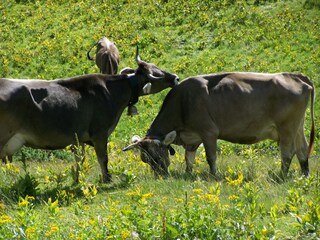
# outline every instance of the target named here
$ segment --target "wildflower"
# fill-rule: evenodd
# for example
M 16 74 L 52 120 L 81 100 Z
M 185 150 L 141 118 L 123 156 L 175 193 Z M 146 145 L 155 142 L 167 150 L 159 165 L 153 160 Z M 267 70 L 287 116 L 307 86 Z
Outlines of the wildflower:
M 128 239 L 130 235 L 130 231 L 129 231 L 125 229 L 126 230 L 122 230 L 120 234 L 122 239 Z
M 219 203 L 220 201 L 218 196 L 214 194 L 206 193 L 208 194 L 204 194 L 202 197 L 203 199 L 207 201 L 207 202 L 212 204 L 213 203 Z
M 235 195 L 231 195 L 227 198 L 230 200 L 235 200 L 239 198 L 239 196 Z
M 52 215 L 56 215 L 59 211 L 60 209 L 58 205 L 58 200 L 57 200 L 53 202 L 52 203 L 52 199 L 50 197 L 48 200 L 48 205 L 49 211 Z
M 25 232 L 28 239 L 33 237 L 33 235 L 35 232 L 36 231 L 34 227 L 28 227 Z
M 242 184 L 243 180 L 243 178 L 244 178 L 242 173 L 240 173 L 237 179 L 234 179 L 234 180 L 230 177 L 226 177 L 227 183 L 228 185 L 233 186 L 238 186 Z
M 175 201 L 179 203 L 183 203 L 185 201 L 183 199 L 179 198 L 175 198 Z
M 5 206 L 3 202 L 0 202 L 0 212 L 5 209 Z
M 24 198 L 20 197 L 20 199 L 18 203 L 18 206 L 21 207 L 28 207 L 30 202 L 31 201 L 35 199 L 33 196 L 28 196 L 28 195 Z
M 152 197 L 154 194 L 150 192 L 150 193 L 143 194 L 142 197 L 144 199 L 146 199 Z
M 5 215 L 1 215 L 0 218 L 0 227 L 2 224 L 11 223 L 12 222 L 10 216 Z
M 203 190 L 199 188 L 197 189 L 196 189 L 191 190 L 195 193 L 199 194 L 203 192 Z
M 215 225 L 221 225 L 221 221 L 220 220 L 216 220 L 215 223 Z
M 264 225 L 262 231 L 261 229 L 261 233 L 263 236 L 267 236 L 268 234 L 268 230 Z
M 55 224 L 51 224 L 49 225 L 49 229 L 45 234 L 46 237 L 52 236 L 51 235 L 59 230 L 59 227 Z

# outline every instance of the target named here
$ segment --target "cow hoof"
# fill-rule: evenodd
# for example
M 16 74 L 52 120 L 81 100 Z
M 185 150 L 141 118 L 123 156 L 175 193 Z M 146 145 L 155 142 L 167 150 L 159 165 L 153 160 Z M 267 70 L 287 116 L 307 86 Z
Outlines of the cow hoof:
M 102 177 L 102 182 L 105 183 L 111 183 L 112 181 L 111 173 L 110 175 L 108 172 L 108 174 Z

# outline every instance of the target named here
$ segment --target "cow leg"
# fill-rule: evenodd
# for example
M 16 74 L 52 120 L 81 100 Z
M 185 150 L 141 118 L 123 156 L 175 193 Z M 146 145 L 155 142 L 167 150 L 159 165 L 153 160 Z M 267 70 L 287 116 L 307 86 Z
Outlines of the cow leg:
M 203 142 L 206 154 L 206 158 L 209 165 L 210 171 L 210 175 L 214 177 L 215 179 L 216 175 L 216 154 L 217 142 L 217 138 L 212 138 L 208 139 L 203 141 Z
M 187 173 L 191 174 L 193 169 L 193 165 L 195 160 L 196 151 L 191 151 L 185 150 L 185 154 L 186 168 L 186 173 Z
M 108 170 L 108 161 L 107 148 L 107 144 L 104 140 L 103 142 L 98 142 L 94 144 L 95 151 L 99 162 L 102 173 L 102 178 L 103 182 L 107 183 L 111 182 L 111 175 Z
M 2 162 L 6 164 L 8 163 L 12 163 L 13 159 L 12 161 L 13 158 L 11 154 L 10 156 L 8 156 L 1 158 Z
M 302 173 L 306 176 L 310 175 L 309 174 L 308 154 L 308 144 L 305 137 L 303 129 L 303 124 L 299 129 L 297 134 L 296 141 L 296 151 L 297 157 L 299 161 L 301 168 Z
M 280 142 L 281 160 L 282 160 L 281 165 L 281 170 L 280 175 L 283 179 L 287 176 L 292 159 L 295 153 L 294 137 L 289 133 L 284 133 L 280 135 Z

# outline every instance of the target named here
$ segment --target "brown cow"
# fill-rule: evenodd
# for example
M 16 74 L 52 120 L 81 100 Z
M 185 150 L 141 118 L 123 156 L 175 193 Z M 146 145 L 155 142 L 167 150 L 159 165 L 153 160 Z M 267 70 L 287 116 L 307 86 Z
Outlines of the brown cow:
M 94 147 L 101 168 L 103 180 L 108 183 L 112 178 L 108 170 L 108 161 L 107 148 L 108 138 L 115 128 L 124 109 L 138 101 L 139 96 L 156 93 L 166 88 L 171 87 L 177 84 L 177 76 L 162 70 L 154 65 L 141 60 L 137 48 L 136 59 L 138 67 L 133 74 L 112 75 L 100 74 L 92 74 L 63 79 L 47 81 L 41 80 L 0 79 L 0 158 L 11 156 L 23 146 L 44 149 L 60 149 L 72 144 L 88 144 Z
M 118 70 L 119 60 L 119 53 L 117 48 L 115 44 L 107 38 L 103 37 L 93 46 L 91 48 L 87 53 L 87 56 L 89 60 L 94 60 L 94 59 L 90 57 L 90 52 L 95 45 L 96 47 L 96 56 L 95 58 L 96 64 L 100 70 L 101 73 L 106 74 L 116 74 Z
M 308 175 L 309 171 L 308 160 L 314 141 L 314 85 L 307 77 L 300 74 L 288 73 L 269 74 L 236 72 L 196 76 L 191 77 L 182 82 L 171 90 L 166 97 L 160 111 L 143 139 L 136 139 L 133 144 L 123 150 L 127 150 L 136 147 L 141 148 L 141 158 L 150 165 L 156 173 L 167 174 L 169 163 L 168 150 L 173 152 L 169 144 L 182 145 L 185 149 L 186 171 L 191 173 L 197 148 L 203 143 L 211 175 L 216 176 L 216 158 L 217 140 L 221 139 L 235 143 L 250 144 L 269 139 L 279 142 L 282 157 L 281 176 L 287 175 L 292 158 L 296 154 L 299 160 L 303 174 Z M 311 94 L 311 130 L 309 148 L 304 133 L 304 118 L 310 96 Z

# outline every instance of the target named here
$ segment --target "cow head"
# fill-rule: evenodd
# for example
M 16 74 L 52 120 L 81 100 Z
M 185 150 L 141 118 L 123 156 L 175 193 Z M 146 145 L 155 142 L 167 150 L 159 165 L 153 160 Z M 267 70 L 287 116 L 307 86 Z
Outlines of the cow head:
M 139 67 L 135 70 L 135 74 L 141 82 L 142 80 L 144 85 L 143 91 L 141 95 L 151 94 L 159 92 L 169 87 L 172 87 L 178 84 L 179 79 L 177 75 L 162 70 L 155 65 L 151 63 L 148 63 L 144 61 L 142 61 L 139 55 L 139 50 L 137 46 L 136 57 L 136 61 Z
M 146 137 L 142 139 L 138 136 L 134 136 L 132 139 L 132 144 L 122 150 L 125 151 L 136 148 L 140 149 L 141 160 L 146 163 L 150 165 L 156 175 L 169 175 L 168 168 L 170 164 L 169 153 L 174 156 L 175 152 L 174 149 L 170 145 L 176 137 L 176 133 L 177 132 L 173 131 L 166 135 L 165 139 L 161 141 L 157 139 Z

